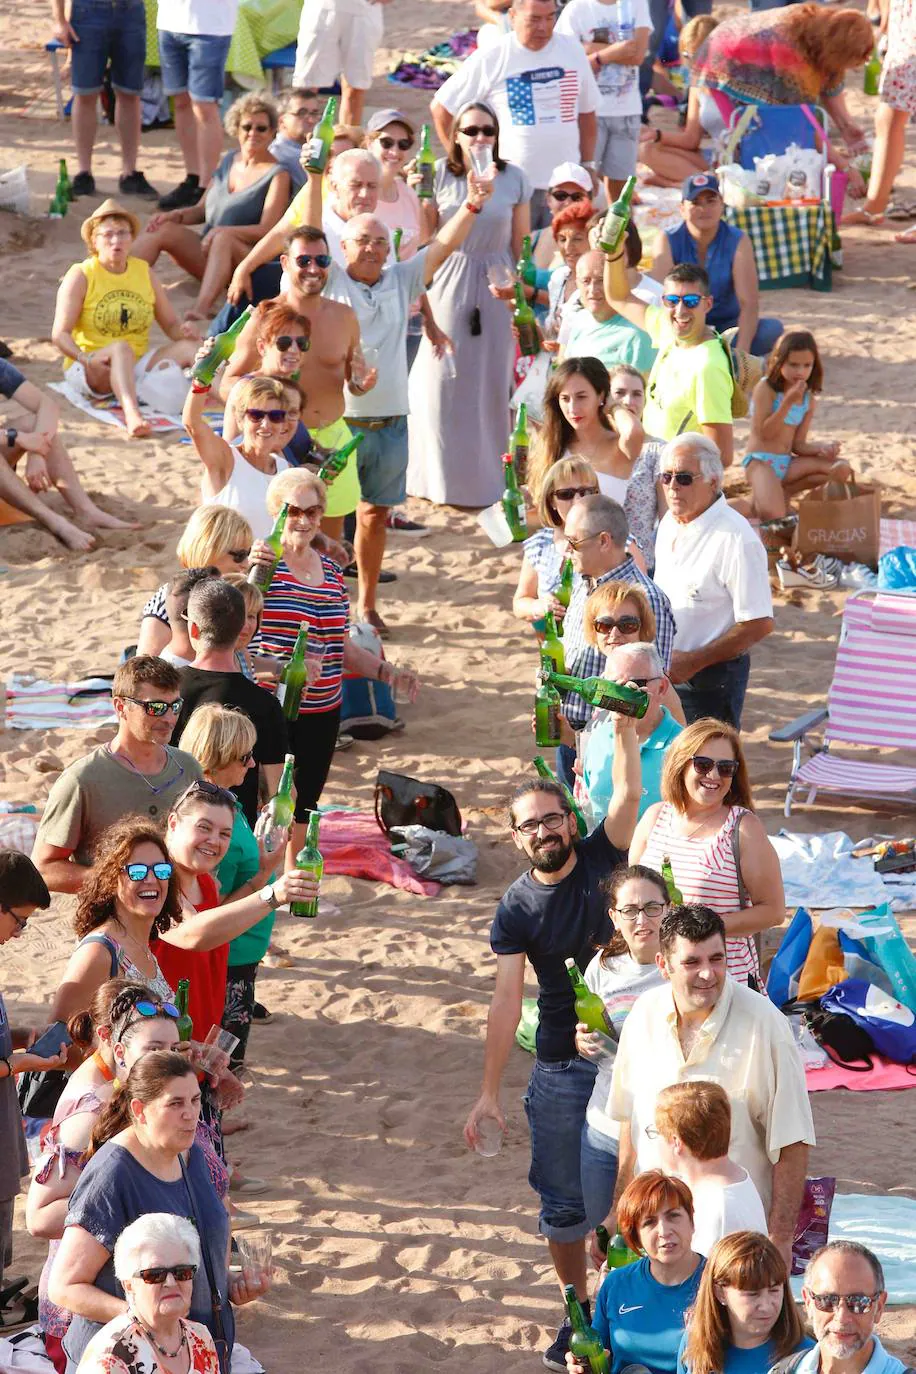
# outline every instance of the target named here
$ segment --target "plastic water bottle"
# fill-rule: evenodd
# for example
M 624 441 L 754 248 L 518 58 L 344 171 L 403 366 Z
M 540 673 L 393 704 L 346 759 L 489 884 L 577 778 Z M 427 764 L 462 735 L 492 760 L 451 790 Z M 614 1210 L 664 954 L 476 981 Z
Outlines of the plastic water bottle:
M 632 0 L 617 0 L 617 42 L 627 42 L 633 39 L 635 31 L 633 4 Z M 636 81 L 636 68 L 620 64 L 611 64 L 605 70 L 614 74 L 612 89 L 622 94 Z

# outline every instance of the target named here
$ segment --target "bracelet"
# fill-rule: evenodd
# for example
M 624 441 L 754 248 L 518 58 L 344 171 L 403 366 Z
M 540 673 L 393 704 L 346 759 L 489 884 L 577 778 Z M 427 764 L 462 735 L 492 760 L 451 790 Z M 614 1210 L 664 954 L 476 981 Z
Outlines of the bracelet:
M 482 207 L 474 205 L 470 200 L 465 200 L 464 207 L 473 214 L 480 215 Z
M 192 381 L 191 388 L 191 392 L 194 394 L 206 394 L 212 390 L 212 384 L 208 383 L 204 384 L 196 381 Z

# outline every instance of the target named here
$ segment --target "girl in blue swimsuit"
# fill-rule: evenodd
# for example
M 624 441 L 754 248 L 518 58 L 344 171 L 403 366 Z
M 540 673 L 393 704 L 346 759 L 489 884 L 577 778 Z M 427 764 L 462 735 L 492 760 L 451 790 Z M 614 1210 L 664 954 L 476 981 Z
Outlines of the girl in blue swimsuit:
M 782 520 L 787 514 L 789 496 L 832 480 L 848 482 L 853 474 L 848 464 L 837 460 L 840 444 L 836 441 L 820 444 L 809 443 L 807 436 L 822 386 L 823 369 L 816 341 L 808 330 L 793 330 L 784 332 L 769 356 L 765 375 L 755 386 L 752 401 L 752 424 L 748 451 L 743 459 L 752 493 L 752 514 L 762 521 Z

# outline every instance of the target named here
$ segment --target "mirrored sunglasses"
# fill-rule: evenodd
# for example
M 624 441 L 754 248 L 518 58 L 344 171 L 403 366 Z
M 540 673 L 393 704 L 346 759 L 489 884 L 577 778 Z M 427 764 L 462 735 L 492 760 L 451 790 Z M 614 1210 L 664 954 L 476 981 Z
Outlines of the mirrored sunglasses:
M 183 699 L 179 697 L 175 700 L 170 702 L 159 700 L 143 700 L 127 695 L 124 700 L 141 705 L 146 715 L 155 718 L 162 718 L 170 712 L 176 717 L 180 714 L 183 704 Z
M 671 294 L 662 295 L 661 300 L 669 309 L 675 309 L 682 302 L 688 309 L 694 309 L 699 305 L 703 298 L 702 293 L 687 293 L 682 296 Z
M 823 1312 L 834 1312 L 843 1304 L 851 1314 L 860 1316 L 868 1313 L 877 1302 L 880 1294 L 866 1294 L 862 1293 L 844 1294 L 829 1293 L 817 1294 L 809 1291 L 809 1295 L 817 1310 Z
M 167 881 L 171 878 L 173 871 L 173 863 L 166 861 L 162 861 L 151 864 L 146 864 L 138 862 L 131 862 L 123 865 L 122 869 L 131 881 L 137 883 L 144 881 L 151 871 L 158 881 Z

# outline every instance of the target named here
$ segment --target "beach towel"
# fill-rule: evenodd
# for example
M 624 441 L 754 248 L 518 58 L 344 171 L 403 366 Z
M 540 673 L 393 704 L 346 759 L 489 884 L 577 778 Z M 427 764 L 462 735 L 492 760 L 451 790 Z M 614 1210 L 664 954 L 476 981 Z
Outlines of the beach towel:
M 96 728 L 101 725 L 116 724 L 111 698 L 111 681 L 99 678 L 91 678 L 73 682 L 56 683 L 40 679 L 33 679 L 31 675 L 14 673 L 6 683 L 6 728 L 14 729 Z
M 916 873 L 884 874 L 875 873 L 872 860 L 852 858 L 853 841 L 842 831 L 808 835 L 783 831 L 771 839 L 780 860 L 787 907 L 803 906 L 813 911 L 836 907 L 871 907 L 889 900 L 894 910 L 907 910 L 916 906 Z M 860 841 L 859 845 L 864 848 L 868 841 Z
M 916 1074 L 910 1073 L 905 1065 L 894 1063 L 874 1054 L 873 1059 L 874 1068 L 868 1072 L 859 1072 L 842 1067 L 830 1061 L 822 1068 L 806 1069 L 806 1083 L 809 1093 L 839 1088 L 846 1088 L 853 1091 L 888 1091 L 916 1087 Z
M 425 896 L 435 896 L 441 887 L 438 882 L 421 880 L 406 861 L 397 858 L 390 852 L 390 842 L 378 825 L 373 815 L 333 809 L 321 813 L 321 847 L 325 875 L 343 875 L 382 882 L 399 889 Z
M 477 32 L 473 30 L 457 32 L 445 40 L 419 53 L 403 52 L 396 67 L 390 72 L 387 79 L 393 83 L 407 85 L 426 90 L 437 90 L 459 67 L 464 58 L 477 49 Z
M 854 1241 L 864 1244 L 876 1254 L 884 1270 L 889 1304 L 902 1305 L 916 1302 L 916 1200 L 901 1195 L 889 1196 L 838 1193 L 835 1197 L 830 1219 L 829 1239 Z M 792 1277 L 791 1282 L 794 1296 L 800 1297 L 803 1276 Z
M 87 415 L 109 425 L 126 429 L 124 414 L 120 405 L 113 397 L 93 403 L 67 385 L 66 381 L 50 384 L 50 389 L 60 394 L 72 405 Z M 145 419 L 149 421 L 153 434 L 163 434 L 183 427 L 180 416 L 168 415 L 153 410 L 141 403 L 140 409 Z

